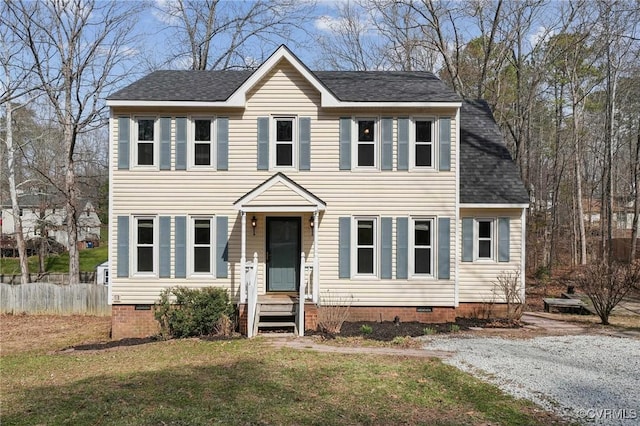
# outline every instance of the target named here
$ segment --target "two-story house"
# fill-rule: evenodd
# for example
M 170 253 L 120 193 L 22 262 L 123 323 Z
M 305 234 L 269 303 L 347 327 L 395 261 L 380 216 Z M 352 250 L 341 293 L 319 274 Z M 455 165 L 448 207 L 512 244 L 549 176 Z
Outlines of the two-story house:
M 316 327 L 317 310 L 330 303 L 349 304 L 351 320 L 390 320 L 440 322 L 471 314 L 480 304 L 497 301 L 493 285 L 501 271 L 524 271 L 525 210 L 529 199 L 489 109 L 483 102 L 466 102 L 429 72 L 312 72 L 290 50 L 282 46 L 254 71 L 156 71 L 110 96 L 110 264 L 113 337 L 144 336 L 158 330 L 150 308 L 165 287 L 225 287 L 239 307 L 242 332 L 252 335 L 274 315 L 278 324 L 286 314 L 274 306 L 282 305 L 294 316 L 299 333 Z

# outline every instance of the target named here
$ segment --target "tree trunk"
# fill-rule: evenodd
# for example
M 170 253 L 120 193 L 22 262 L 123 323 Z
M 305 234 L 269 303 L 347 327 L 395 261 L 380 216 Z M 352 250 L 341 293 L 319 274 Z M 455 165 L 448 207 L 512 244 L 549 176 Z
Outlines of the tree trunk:
M 578 133 L 579 129 L 579 114 L 577 111 L 580 107 L 574 103 L 573 108 L 574 112 L 573 127 L 574 153 L 574 165 L 576 192 L 576 205 L 577 213 L 575 218 L 578 226 L 579 238 L 579 263 L 584 266 L 587 262 L 586 246 L 586 234 L 584 222 L 584 211 L 582 203 L 582 182 L 581 159 L 581 153 Z
M 635 260 L 637 249 L 638 227 L 640 219 L 640 122 L 639 120 L 638 125 L 637 137 L 635 151 L 635 157 L 633 174 L 635 193 L 634 208 L 634 212 L 631 237 L 631 244 L 630 257 L 629 261 L 632 262 Z
M 21 275 L 21 284 L 26 284 L 30 281 L 26 245 L 23 232 L 22 219 L 20 212 L 20 207 L 18 202 L 17 191 L 15 180 L 15 159 L 16 151 L 13 143 L 12 116 L 13 109 L 10 102 L 6 102 L 6 120 L 5 141 L 7 148 L 7 159 L 9 187 L 15 230 L 16 244 L 18 249 Z
M 78 248 L 77 209 L 77 190 L 75 170 L 75 165 L 73 159 L 74 148 L 69 148 L 67 162 L 67 167 L 65 179 L 66 203 L 66 217 L 68 237 L 69 253 L 69 284 L 80 284 L 80 279 L 79 252 Z M 65 137 L 69 138 L 67 143 L 72 147 L 74 146 L 75 137 L 72 124 L 67 124 Z

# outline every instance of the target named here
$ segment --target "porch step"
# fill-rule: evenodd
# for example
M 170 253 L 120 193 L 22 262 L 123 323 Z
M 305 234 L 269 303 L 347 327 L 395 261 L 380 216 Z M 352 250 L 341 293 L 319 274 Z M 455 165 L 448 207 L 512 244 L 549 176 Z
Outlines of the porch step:
M 283 316 L 288 315 L 295 315 L 297 309 L 296 305 L 292 304 L 260 304 L 259 311 L 261 315 L 267 315 L 271 316 L 276 315 L 276 316 L 281 315 Z
M 289 328 L 293 327 L 293 328 L 297 327 L 295 322 L 285 322 L 287 321 L 279 322 L 270 322 L 266 321 L 268 322 L 259 322 L 258 325 L 259 328 L 263 327 L 272 328 Z
M 263 317 L 287 317 L 296 315 L 295 311 L 288 310 L 286 311 L 260 311 L 260 316 Z
M 298 307 L 296 298 L 279 296 L 273 297 L 262 297 L 258 302 L 256 313 L 255 329 L 257 333 L 272 333 L 277 331 L 279 335 L 284 330 L 290 330 L 295 333 L 297 330 L 297 313 Z

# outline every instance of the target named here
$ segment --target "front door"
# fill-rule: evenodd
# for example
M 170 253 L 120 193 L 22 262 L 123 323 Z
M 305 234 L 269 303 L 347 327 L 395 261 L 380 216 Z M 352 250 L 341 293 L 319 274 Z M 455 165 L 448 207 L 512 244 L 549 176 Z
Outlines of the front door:
M 300 234 L 301 226 L 301 219 L 298 217 L 267 217 L 266 247 L 267 253 L 267 291 L 274 292 L 297 292 L 299 288 L 299 276 L 301 249 L 301 238 Z

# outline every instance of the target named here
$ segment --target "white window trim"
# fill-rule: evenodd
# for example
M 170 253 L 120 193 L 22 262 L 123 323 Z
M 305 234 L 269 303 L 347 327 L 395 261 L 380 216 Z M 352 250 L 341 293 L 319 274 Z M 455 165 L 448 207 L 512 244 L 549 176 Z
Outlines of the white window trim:
M 478 218 L 474 218 L 473 235 L 473 257 L 474 261 L 479 262 L 496 262 L 497 258 L 496 254 L 497 252 L 496 246 L 497 244 L 497 222 L 496 218 L 486 217 L 480 217 Z M 491 242 L 490 246 L 491 250 L 491 257 L 479 257 L 479 244 L 480 240 L 479 233 L 479 222 L 491 222 Z
M 216 274 L 215 269 L 215 252 L 216 248 L 215 231 L 215 223 L 214 216 L 189 216 L 187 252 L 189 273 L 189 277 L 206 278 L 215 278 Z M 210 262 L 211 268 L 210 272 L 195 272 L 195 267 L 194 262 L 195 256 L 194 252 L 195 244 L 195 220 L 209 220 L 210 226 Z
M 151 215 L 135 215 L 133 218 L 133 224 L 130 237 L 130 241 L 133 241 L 133 249 L 131 255 L 133 270 L 132 277 L 143 277 L 156 278 L 158 277 L 159 263 L 159 225 L 157 216 Z M 138 272 L 138 220 L 153 220 L 153 226 L 153 271 L 149 272 Z
M 270 117 L 269 159 L 270 165 L 270 170 L 283 170 L 294 171 L 298 170 L 298 153 L 299 149 L 298 126 L 298 115 L 276 115 Z M 278 166 L 276 162 L 277 156 L 277 121 L 292 121 L 292 166 Z
M 157 116 L 149 116 L 142 115 L 133 117 L 133 122 L 131 139 L 133 142 L 131 146 L 132 153 L 131 157 L 133 160 L 132 168 L 151 170 L 159 170 L 160 147 L 159 138 L 160 127 L 159 124 L 159 120 Z M 153 165 L 139 165 L 138 152 L 138 142 L 149 143 L 149 141 L 138 141 L 138 126 L 139 120 L 154 120 L 154 125 L 153 152 Z
M 351 146 L 352 170 L 365 171 L 379 171 L 381 166 L 380 153 L 381 137 L 380 118 L 372 116 L 357 116 L 359 117 L 352 117 Z M 374 147 L 374 166 L 358 166 L 358 158 L 359 132 L 358 125 L 359 121 L 374 121 L 374 139 L 373 143 Z
M 410 118 L 409 141 L 409 169 L 417 171 L 433 171 L 437 170 L 438 144 L 436 142 L 439 136 L 438 131 L 438 122 L 437 117 L 431 116 L 417 116 Z M 417 143 L 416 140 L 416 121 L 431 121 L 432 139 L 431 143 L 432 151 L 431 166 L 416 166 L 416 157 L 415 152 Z
M 351 263 L 352 267 L 351 276 L 356 279 L 378 279 L 380 275 L 379 271 L 380 253 L 381 244 L 380 239 L 379 225 L 380 221 L 378 217 L 374 216 L 356 216 L 352 218 L 351 245 Z M 358 221 L 373 221 L 373 239 L 374 243 L 373 248 L 373 274 L 358 274 Z
M 187 148 L 188 166 L 190 170 L 215 170 L 217 164 L 216 149 L 217 145 L 216 118 L 215 116 L 199 115 L 194 116 L 190 116 L 188 122 L 189 122 L 189 126 L 187 134 L 188 138 Z M 211 163 L 210 165 L 195 165 L 195 120 L 211 120 L 211 130 L 210 128 L 211 139 L 210 143 L 211 149 L 211 153 L 210 157 Z
M 435 249 L 437 246 L 437 233 L 435 227 L 437 222 L 433 216 L 418 216 L 416 217 L 411 217 L 409 221 L 409 272 L 409 278 L 423 279 L 426 278 L 434 278 L 436 275 L 436 268 Z M 431 274 L 419 274 L 415 273 L 415 221 L 431 221 L 431 247 L 430 245 L 431 253 L 430 259 L 431 265 Z

